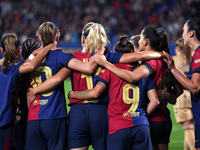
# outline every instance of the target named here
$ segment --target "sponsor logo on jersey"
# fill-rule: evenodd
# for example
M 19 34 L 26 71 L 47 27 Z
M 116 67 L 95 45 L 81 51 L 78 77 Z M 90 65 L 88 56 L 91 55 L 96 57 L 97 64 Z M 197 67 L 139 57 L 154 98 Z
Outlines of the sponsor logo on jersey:
M 48 100 L 49 99 L 45 100 L 35 100 L 33 103 L 33 105 L 37 106 L 37 105 L 41 104 L 39 105 L 43 105 L 47 104 Z

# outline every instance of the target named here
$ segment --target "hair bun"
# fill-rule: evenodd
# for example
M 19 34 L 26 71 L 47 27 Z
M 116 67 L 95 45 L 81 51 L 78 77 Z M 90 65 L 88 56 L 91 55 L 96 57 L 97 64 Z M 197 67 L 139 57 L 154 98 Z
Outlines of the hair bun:
M 124 36 L 120 36 L 120 43 L 123 45 L 121 46 L 126 46 L 129 41 L 128 36 L 126 35 L 122 35 Z
M 162 29 L 164 28 L 157 28 L 156 31 L 157 34 L 160 35 L 162 34 L 164 30 Z

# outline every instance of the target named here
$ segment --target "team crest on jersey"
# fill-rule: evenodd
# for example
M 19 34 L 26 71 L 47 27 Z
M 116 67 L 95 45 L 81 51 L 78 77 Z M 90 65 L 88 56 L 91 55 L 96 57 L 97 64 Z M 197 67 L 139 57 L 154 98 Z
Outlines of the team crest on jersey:
M 35 106 L 39 105 L 40 101 L 41 100 L 35 100 L 33 103 L 34 107 Z
M 195 64 L 200 62 L 200 59 L 196 59 L 194 62 Z
M 131 117 L 131 112 L 127 112 L 123 113 L 124 118 L 128 118 Z

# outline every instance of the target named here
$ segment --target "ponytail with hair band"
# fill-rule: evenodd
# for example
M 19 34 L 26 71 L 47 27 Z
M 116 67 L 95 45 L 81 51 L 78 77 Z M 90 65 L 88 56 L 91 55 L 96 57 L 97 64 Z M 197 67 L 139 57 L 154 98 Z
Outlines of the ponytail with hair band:
M 158 48 L 159 50 L 166 51 L 168 54 L 169 52 L 168 46 L 167 43 L 168 45 L 167 40 L 167 36 L 163 28 L 158 28 L 157 27 L 156 32 L 159 36 L 161 40 Z M 167 41 L 166 42 L 166 43 L 163 42 Z
M 164 31 L 163 28 L 158 28 L 157 27 L 156 32 L 158 35 L 162 35 Z

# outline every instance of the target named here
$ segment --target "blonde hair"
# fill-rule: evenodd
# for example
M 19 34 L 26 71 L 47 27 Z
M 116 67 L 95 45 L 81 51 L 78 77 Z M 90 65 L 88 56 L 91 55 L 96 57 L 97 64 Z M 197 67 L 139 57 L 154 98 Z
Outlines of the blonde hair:
M 42 44 L 43 42 L 43 47 L 44 47 L 50 44 L 55 42 L 57 34 L 58 35 L 60 36 L 60 33 L 58 28 L 54 23 L 50 22 L 46 22 L 42 24 L 41 24 L 39 28 L 36 32 L 37 37 L 38 36 L 41 36 Z
M 192 57 L 192 50 L 189 46 L 185 45 L 184 46 L 184 42 L 183 38 L 179 38 L 178 40 L 177 38 L 176 45 L 177 46 L 179 46 L 181 51 L 181 54 L 185 55 L 187 64 L 190 65 Z
M 137 47 L 138 49 L 139 45 L 140 35 L 135 35 L 130 38 L 130 41 L 136 49 Z
M 86 40 L 85 41 L 85 49 L 89 51 L 89 53 L 97 53 L 98 49 L 102 46 L 104 46 L 108 44 L 109 42 L 107 38 L 107 36 L 105 30 L 102 25 L 97 23 L 92 22 L 88 22 L 90 23 L 87 23 L 84 27 L 82 31 L 82 37 L 83 35 Z
M 2 65 L 2 72 L 5 73 L 6 73 L 8 69 L 7 68 L 8 66 L 12 66 L 14 64 L 12 63 L 17 63 L 19 61 L 20 57 L 19 50 L 18 52 L 20 44 L 20 43 L 19 39 L 16 34 L 12 33 L 8 33 L 3 36 L 1 41 L 1 45 L 3 49 L 3 55 L 4 59 Z

